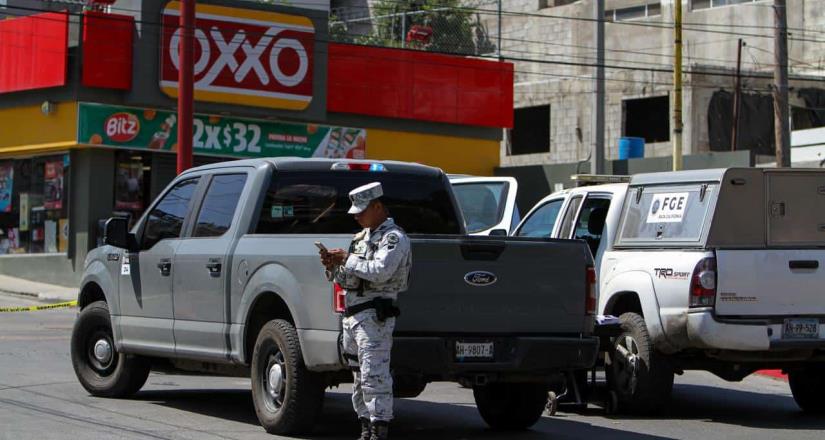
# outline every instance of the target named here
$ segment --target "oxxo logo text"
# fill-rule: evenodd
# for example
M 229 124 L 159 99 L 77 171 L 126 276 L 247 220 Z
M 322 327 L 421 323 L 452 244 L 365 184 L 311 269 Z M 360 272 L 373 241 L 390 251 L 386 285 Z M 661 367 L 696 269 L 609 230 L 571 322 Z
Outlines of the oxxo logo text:
M 314 28 L 311 20 L 306 17 L 263 11 L 204 4 L 198 4 L 196 8 L 195 45 L 194 56 L 195 100 L 296 110 L 302 110 L 309 106 L 313 92 L 313 62 Z M 179 51 L 182 39 L 182 32 L 178 25 L 181 3 L 174 1 L 169 3 L 163 13 L 161 87 L 170 96 L 177 97 L 179 66 Z

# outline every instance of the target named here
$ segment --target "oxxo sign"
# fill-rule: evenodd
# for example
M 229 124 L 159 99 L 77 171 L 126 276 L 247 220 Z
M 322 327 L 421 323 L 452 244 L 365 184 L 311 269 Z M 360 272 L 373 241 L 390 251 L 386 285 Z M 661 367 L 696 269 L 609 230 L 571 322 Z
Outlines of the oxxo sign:
M 195 100 L 295 110 L 307 109 L 312 99 L 314 27 L 310 18 L 263 11 L 202 4 L 197 4 L 195 38 Z M 177 97 L 178 86 L 179 50 L 181 42 L 181 31 L 178 27 L 181 3 L 173 1 L 166 6 L 163 13 L 161 87 L 169 96 Z

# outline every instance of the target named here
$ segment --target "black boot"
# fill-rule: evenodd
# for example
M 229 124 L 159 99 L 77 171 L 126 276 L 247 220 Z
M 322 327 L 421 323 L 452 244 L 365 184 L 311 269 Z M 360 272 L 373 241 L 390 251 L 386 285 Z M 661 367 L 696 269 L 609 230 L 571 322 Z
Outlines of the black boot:
M 370 440 L 371 436 L 372 426 L 369 418 L 359 418 L 361 425 L 361 435 L 358 440 Z
M 372 434 L 369 440 L 387 440 L 388 436 L 389 422 L 383 421 L 377 421 L 372 424 Z

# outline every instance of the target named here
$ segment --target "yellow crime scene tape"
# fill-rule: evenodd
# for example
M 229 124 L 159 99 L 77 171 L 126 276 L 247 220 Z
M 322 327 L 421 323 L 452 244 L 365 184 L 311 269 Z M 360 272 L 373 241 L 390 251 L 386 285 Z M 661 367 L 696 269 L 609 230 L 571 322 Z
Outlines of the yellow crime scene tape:
M 18 307 L 0 307 L 0 313 L 7 312 L 23 312 L 36 311 L 65 308 L 77 306 L 77 300 L 74 301 L 51 304 L 38 306 Z

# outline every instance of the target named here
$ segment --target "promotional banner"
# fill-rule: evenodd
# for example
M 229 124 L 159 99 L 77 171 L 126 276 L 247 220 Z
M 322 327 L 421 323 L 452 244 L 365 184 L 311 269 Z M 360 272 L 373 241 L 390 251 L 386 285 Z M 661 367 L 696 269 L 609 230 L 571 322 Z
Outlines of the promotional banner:
M 193 148 L 195 154 L 243 158 L 291 156 L 298 157 L 354 158 L 365 159 L 367 134 L 366 129 L 323 126 L 315 124 L 292 124 L 260 120 L 253 120 L 222 116 L 194 115 Z M 79 107 L 79 118 L 78 143 L 123 148 L 173 152 L 177 151 L 177 115 L 170 111 L 131 108 L 82 103 Z
M 12 162 L 10 162 L 0 164 L 0 212 L 7 213 L 12 212 L 13 177 L 14 168 Z
M 45 162 L 45 198 L 44 205 L 46 209 L 55 210 L 62 209 L 63 182 L 64 178 L 63 174 L 63 160 L 56 161 Z

